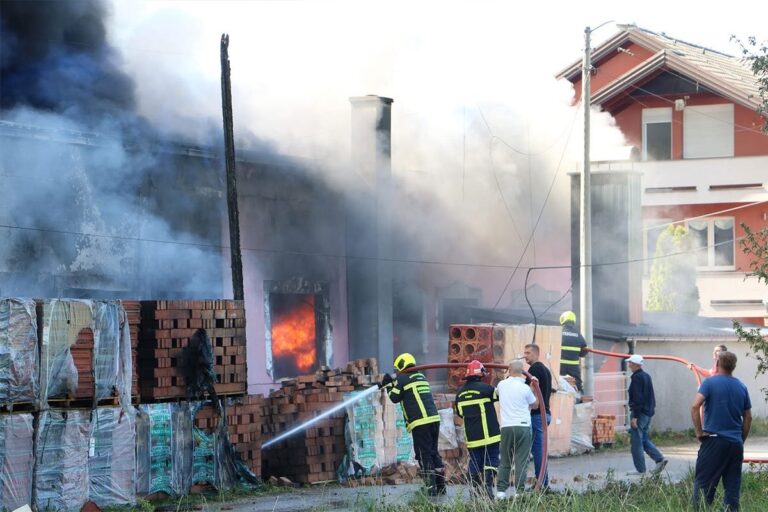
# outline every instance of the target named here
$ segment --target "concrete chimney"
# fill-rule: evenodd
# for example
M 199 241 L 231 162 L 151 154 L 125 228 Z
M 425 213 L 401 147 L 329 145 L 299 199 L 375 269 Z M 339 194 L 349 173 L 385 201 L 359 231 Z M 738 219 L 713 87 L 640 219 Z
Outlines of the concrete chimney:
M 350 97 L 352 106 L 351 121 L 351 161 L 353 170 L 364 183 L 347 216 L 347 274 L 349 345 L 350 359 L 376 356 L 383 370 L 390 368 L 393 361 L 393 339 L 391 206 L 392 194 L 391 159 L 391 111 L 392 99 L 377 96 Z

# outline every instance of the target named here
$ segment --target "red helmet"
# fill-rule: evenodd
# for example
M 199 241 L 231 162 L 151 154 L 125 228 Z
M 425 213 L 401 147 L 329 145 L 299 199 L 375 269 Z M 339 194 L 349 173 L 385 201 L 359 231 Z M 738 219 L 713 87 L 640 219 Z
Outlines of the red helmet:
M 483 364 L 480 361 L 474 360 L 469 363 L 468 362 L 465 378 L 474 377 L 482 377 L 486 374 L 486 370 Z

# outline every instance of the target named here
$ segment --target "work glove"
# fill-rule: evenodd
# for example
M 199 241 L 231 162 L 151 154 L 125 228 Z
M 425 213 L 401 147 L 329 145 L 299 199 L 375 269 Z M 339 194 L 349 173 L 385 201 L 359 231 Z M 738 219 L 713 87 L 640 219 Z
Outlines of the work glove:
M 395 379 L 393 375 L 389 373 L 386 373 L 382 379 L 382 381 L 378 383 L 378 385 L 380 389 L 390 385 L 395 381 Z

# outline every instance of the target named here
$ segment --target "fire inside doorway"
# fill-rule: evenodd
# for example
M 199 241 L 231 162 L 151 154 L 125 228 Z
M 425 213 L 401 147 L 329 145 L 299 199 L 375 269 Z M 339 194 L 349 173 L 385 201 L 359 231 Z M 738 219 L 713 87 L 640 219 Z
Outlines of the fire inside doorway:
M 330 364 L 332 342 L 327 287 L 325 283 L 312 282 L 298 278 L 286 281 L 271 281 L 265 283 L 265 321 L 267 348 L 267 367 L 274 379 L 289 378 L 314 372 L 324 365 Z

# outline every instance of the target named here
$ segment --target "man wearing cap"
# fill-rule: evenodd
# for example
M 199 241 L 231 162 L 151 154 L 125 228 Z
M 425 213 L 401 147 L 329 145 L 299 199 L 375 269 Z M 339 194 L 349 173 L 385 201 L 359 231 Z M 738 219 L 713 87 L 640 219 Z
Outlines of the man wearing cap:
M 498 394 L 492 386 L 482 381 L 487 372 L 483 364 L 477 360 L 473 360 L 468 364 L 465 378 L 467 383 L 458 390 L 455 403 L 457 414 L 464 419 L 464 424 L 466 443 L 469 454 L 469 471 L 471 484 L 480 490 L 484 488 L 490 498 L 494 496 L 494 482 L 499 463 L 500 428 L 494 403 L 498 401 Z
M 727 351 L 721 351 L 718 355 L 716 374 L 703 381 L 692 405 L 691 416 L 695 433 L 700 442 L 696 464 L 693 497 L 693 507 L 698 511 L 700 503 L 700 495 L 704 493 L 706 504 L 712 505 L 718 483 L 722 478 L 724 490 L 724 510 L 735 511 L 739 509 L 741 474 L 743 455 L 743 444 L 749 433 L 751 425 L 751 404 L 748 390 L 744 384 L 732 375 L 737 363 L 736 355 Z M 704 406 L 704 424 L 702 429 L 701 410 Z
M 631 417 L 630 431 L 631 437 L 631 451 L 634 465 L 638 474 L 645 474 L 646 468 L 644 452 L 657 464 L 651 472 L 657 474 L 663 470 L 668 461 L 651 441 L 649 435 L 651 420 L 655 412 L 655 396 L 651 377 L 643 369 L 644 360 L 640 354 L 632 354 L 626 361 L 632 373 L 628 394 Z

